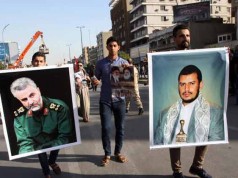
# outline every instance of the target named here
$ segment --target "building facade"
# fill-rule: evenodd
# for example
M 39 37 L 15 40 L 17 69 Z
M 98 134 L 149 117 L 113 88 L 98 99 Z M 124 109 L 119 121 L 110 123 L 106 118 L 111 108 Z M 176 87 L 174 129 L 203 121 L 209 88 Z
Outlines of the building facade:
M 141 58 L 141 56 L 135 56 L 135 51 L 143 51 L 146 44 L 148 44 L 149 39 L 149 35 L 154 31 L 161 31 L 165 29 L 174 25 L 173 23 L 174 17 L 173 10 L 173 6 L 182 5 L 201 2 L 200 0 L 131 0 L 130 3 L 133 7 L 130 13 L 131 15 L 131 22 L 130 20 L 131 26 L 131 48 L 130 53 L 131 57 L 136 58 Z M 231 16 L 231 4 L 226 0 L 210 0 L 210 13 L 211 17 L 218 18 L 222 18 L 223 22 L 229 24 L 235 22 Z M 149 49 L 149 45 L 145 48 Z
M 234 45 L 232 41 L 236 41 L 236 37 L 235 26 L 234 24 L 223 24 L 222 21 L 218 21 L 214 20 L 215 21 L 199 22 L 190 22 L 189 21 L 188 26 L 190 30 L 190 34 L 191 40 L 190 45 L 191 49 L 211 48 L 212 47 L 223 47 L 225 46 L 233 48 Z M 173 31 L 174 26 L 167 28 L 166 30 L 154 32 L 155 33 L 150 34 L 149 41 L 149 50 L 150 52 L 175 50 L 175 48 L 172 31 Z
M 97 51 L 98 48 L 93 46 L 88 49 L 89 63 L 92 64 L 96 64 L 97 60 L 97 53 L 98 49 Z
M 120 43 L 121 49 L 121 50 L 127 53 L 131 52 L 130 51 L 130 45 L 131 35 L 130 30 L 131 32 L 130 21 L 130 12 L 132 8 L 132 6 L 129 1 L 131 0 L 111 0 L 109 4 L 110 8 L 111 6 L 111 12 L 110 10 L 111 15 L 112 29 L 113 36 L 116 37 L 121 44 Z
M 97 36 L 97 58 L 98 60 L 106 57 L 107 55 L 108 57 L 108 52 L 106 46 L 106 42 L 108 38 L 112 36 L 112 31 L 107 31 L 109 32 L 100 32 Z

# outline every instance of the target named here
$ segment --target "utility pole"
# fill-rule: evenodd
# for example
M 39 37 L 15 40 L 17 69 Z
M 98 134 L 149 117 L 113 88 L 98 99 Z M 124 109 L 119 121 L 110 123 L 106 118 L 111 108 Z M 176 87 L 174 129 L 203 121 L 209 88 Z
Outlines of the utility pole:
M 7 24 L 7 26 L 6 24 L 2 30 L 2 39 L 4 52 L 3 57 L 6 68 L 8 68 L 8 64 L 10 61 L 9 62 L 10 59 L 8 55 L 6 53 L 6 47 L 4 41 L 4 33 L 5 29 L 11 24 Z
M 69 45 L 65 45 L 69 47 L 69 61 L 73 62 L 72 61 L 71 56 L 71 52 L 70 47 L 72 44 L 67 44 Z
M 83 62 L 82 60 L 83 64 L 85 64 L 83 52 L 83 39 L 82 32 L 82 28 L 85 28 L 85 26 L 79 26 L 75 27 L 80 29 L 81 41 L 82 54 Z
M 4 42 L 4 33 L 5 29 L 11 24 L 7 24 L 7 26 L 6 24 L 2 30 L 2 42 Z

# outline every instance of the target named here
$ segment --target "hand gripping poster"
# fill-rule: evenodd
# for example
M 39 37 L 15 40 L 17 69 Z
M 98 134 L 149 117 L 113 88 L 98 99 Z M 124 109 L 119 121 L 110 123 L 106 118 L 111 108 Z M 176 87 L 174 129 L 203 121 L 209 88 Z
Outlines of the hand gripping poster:
M 210 49 L 189 50 L 152 53 L 148 53 L 149 69 L 149 79 L 150 83 L 149 87 L 150 111 L 150 148 L 153 149 L 157 148 L 176 147 L 202 145 L 228 143 L 227 124 L 226 112 L 227 108 L 229 61 L 227 48 L 212 48 Z
M 4 70 L 0 71 L 0 79 L 1 111 L 4 133 L 10 160 L 28 156 L 75 145 L 81 143 L 80 135 L 75 92 L 75 84 L 73 76 L 73 66 L 69 65 L 58 67 L 45 67 L 29 68 L 9 70 Z

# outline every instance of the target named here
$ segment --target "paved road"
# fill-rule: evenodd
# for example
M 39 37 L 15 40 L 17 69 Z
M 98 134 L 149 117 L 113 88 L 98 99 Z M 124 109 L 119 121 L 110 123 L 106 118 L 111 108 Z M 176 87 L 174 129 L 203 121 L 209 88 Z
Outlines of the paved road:
M 113 161 L 105 168 L 99 166 L 103 153 L 100 136 L 100 124 L 98 108 L 98 104 L 99 92 L 91 92 L 91 115 L 89 123 L 80 122 L 80 126 L 82 142 L 83 144 L 61 150 L 58 160 L 63 172 L 62 175 L 58 176 L 53 175 L 53 177 L 64 178 L 138 178 L 172 178 L 171 174 L 169 154 L 168 149 L 149 150 L 149 128 L 148 97 L 148 86 L 140 85 L 140 89 L 145 111 L 141 117 L 137 115 L 138 112 L 133 101 L 132 103 L 132 107 L 127 115 L 126 122 L 126 133 L 124 145 L 122 152 L 125 153 L 129 160 L 129 162 L 123 164 Z M 238 106 L 234 104 L 234 97 L 229 98 L 228 114 L 229 136 L 230 144 L 216 145 L 209 146 L 209 150 L 206 159 L 204 167 L 215 178 L 238 178 L 238 170 L 237 166 L 238 158 Z M 6 149 L 5 142 L 3 135 L 1 133 L 0 138 L 0 178 L 43 178 L 37 156 L 33 156 L 12 161 L 9 161 Z M 182 148 L 182 157 L 183 171 L 187 178 L 196 178 L 187 172 L 192 161 L 194 150 L 192 147 Z M 2 132 L 2 126 L 0 126 L 0 132 Z M 112 141 L 113 145 L 114 147 L 114 141 Z

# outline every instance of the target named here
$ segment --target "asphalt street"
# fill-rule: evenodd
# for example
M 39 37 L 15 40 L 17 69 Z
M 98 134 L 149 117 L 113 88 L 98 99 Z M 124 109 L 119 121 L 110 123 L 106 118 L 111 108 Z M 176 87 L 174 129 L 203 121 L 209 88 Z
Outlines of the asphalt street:
M 149 103 L 148 86 L 140 85 L 140 91 L 145 111 L 143 115 L 138 116 L 138 110 L 132 100 L 132 106 L 126 118 L 126 123 L 125 140 L 122 152 L 130 160 L 126 163 L 119 163 L 113 160 L 110 163 L 107 167 L 101 167 L 100 162 L 104 153 L 102 148 L 101 137 L 101 130 L 98 105 L 99 95 L 99 91 L 96 92 L 90 91 L 91 101 L 91 109 L 90 122 L 86 123 L 82 122 L 80 117 L 80 128 L 82 144 L 67 148 L 61 150 L 58 158 L 58 162 L 62 170 L 62 174 L 58 176 L 51 174 L 55 178 L 122 178 L 172 178 L 171 173 L 169 153 L 168 149 L 163 149 L 149 150 Z M 235 97 L 231 96 L 229 99 L 227 115 L 229 139 L 229 144 L 215 145 L 210 145 L 205 161 L 204 168 L 215 178 L 238 178 L 238 170 L 237 166 L 238 158 L 238 107 L 235 103 Z M 0 178 L 43 178 L 37 155 L 9 161 L 8 155 L 1 125 L 0 130 Z M 192 175 L 188 171 L 193 159 L 194 151 L 194 147 L 187 147 L 182 149 L 182 158 L 183 172 L 187 178 L 196 178 Z M 112 148 L 114 148 L 114 138 L 112 134 Z

